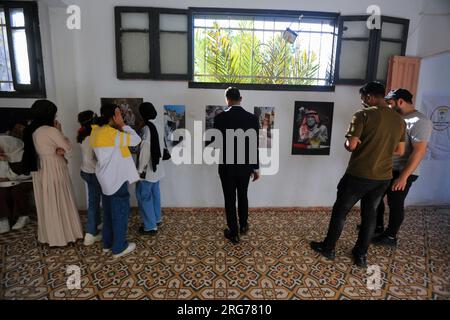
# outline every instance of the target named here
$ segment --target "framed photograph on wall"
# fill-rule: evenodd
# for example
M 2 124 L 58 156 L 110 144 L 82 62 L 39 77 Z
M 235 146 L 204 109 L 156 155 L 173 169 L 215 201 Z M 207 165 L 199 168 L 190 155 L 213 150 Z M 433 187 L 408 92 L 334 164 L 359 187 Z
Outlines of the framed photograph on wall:
M 125 124 L 128 125 L 138 132 L 140 131 L 144 124 L 142 117 L 140 116 L 139 107 L 142 102 L 143 104 L 143 98 L 101 98 L 101 105 L 110 104 L 115 104 L 119 106 L 122 112 L 122 114 Z
M 259 148 L 266 148 L 270 149 L 272 145 L 272 130 L 274 127 L 275 111 L 275 107 L 262 107 L 254 106 L 254 115 L 258 118 L 259 128 Z
M 171 150 L 175 146 L 183 140 L 176 141 L 172 140 L 172 134 L 175 130 L 180 129 L 185 129 L 185 105 L 164 105 L 164 132 L 166 144 L 168 149 Z
M 292 155 L 329 155 L 330 153 L 334 102 L 329 102 L 296 101 L 295 106 L 293 126 L 292 151 Z
M 205 111 L 205 132 L 210 129 L 214 129 L 214 120 L 215 116 L 223 112 L 226 108 L 225 106 L 215 105 L 207 105 Z M 212 143 L 214 141 L 205 141 L 205 147 Z
M 429 95 L 425 94 L 422 98 L 422 110 L 433 123 L 433 128 L 429 142 L 427 146 L 427 153 L 424 159 L 433 160 L 439 160 L 446 161 L 450 160 L 450 96 L 440 95 Z

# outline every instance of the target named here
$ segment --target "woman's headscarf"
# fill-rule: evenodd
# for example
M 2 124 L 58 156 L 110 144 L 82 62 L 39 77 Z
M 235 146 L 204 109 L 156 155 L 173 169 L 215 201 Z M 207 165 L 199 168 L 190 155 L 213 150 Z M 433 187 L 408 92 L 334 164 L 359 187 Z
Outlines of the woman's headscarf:
M 35 131 L 42 126 L 54 126 L 54 122 L 57 111 L 56 105 L 52 102 L 48 100 L 36 100 L 31 107 L 31 114 L 32 122 L 25 128 L 24 133 L 24 152 L 22 161 L 23 165 L 24 173 L 28 174 L 33 171 L 38 171 L 38 165 L 37 167 L 38 160 L 37 155 L 32 136 Z
M 157 112 L 155 108 L 151 102 L 145 102 L 140 105 L 139 109 L 140 113 L 146 124 L 149 128 L 150 132 L 150 149 L 152 169 L 155 172 L 162 156 L 160 146 L 159 139 L 159 135 L 155 125 L 150 121 L 156 118 Z

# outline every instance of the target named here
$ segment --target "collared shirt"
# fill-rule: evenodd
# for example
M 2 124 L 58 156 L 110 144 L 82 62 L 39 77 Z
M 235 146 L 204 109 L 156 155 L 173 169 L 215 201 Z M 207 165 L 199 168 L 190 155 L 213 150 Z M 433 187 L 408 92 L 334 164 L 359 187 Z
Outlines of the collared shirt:
M 354 176 L 374 180 L 388 180 L 392 179 L 393 156 L 394 151 L 399 143 L 405 141 L 405 123 L 399 114 L 390 108 L 382 106 L 371 106 L 358 111 L 353 116 L 352 121 L 347 132 L 346 137 L 355 137 L 359 138 L 361 142 L 352 153 L 347 169 L 347 173 Z
M 101 126 L 103 127 L 93 126 L 92 132 L 90 138 L 90 145 L 94 150 L 97 159 L 97 163 L 95 173 L 102 188 L 102 192 L 106 195 L 112 195 L 117 192 L 122 185 L 127 181 L 131 184 L 139 180 L 139 176 L 134 162 L 130 152 L 129 147 L 136 146 L 142 141 L 139 136 L 129 125 L 122 128 L 123 132 L 116 129 L 108 125 Z

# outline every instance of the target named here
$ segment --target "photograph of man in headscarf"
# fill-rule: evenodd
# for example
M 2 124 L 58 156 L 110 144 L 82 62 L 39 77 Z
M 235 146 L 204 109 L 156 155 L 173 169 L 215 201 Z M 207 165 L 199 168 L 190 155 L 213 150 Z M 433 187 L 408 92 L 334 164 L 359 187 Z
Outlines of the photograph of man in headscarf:
M 333 110 L 333 103 L 309 102 L 296 102 L 294 120 L 292 154 L 311 154 L 329 155 Z

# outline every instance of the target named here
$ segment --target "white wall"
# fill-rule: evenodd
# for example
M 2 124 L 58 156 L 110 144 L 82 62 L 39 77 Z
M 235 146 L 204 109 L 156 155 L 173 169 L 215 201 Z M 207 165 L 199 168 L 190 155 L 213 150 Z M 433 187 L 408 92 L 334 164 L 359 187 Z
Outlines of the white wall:
M 419 27 L 416 31 L 418 32 L 420 40 L 417 51 L 417 56 L 424 57 L 444 52 L 450 49 L 450 29 L 450 0 L 428 0 L 424 2 L 421 12 L 419 23 Z M 441 32 L 445 30 L 448 32 Z
M 420 177 L 411 189 L 408 202 L 417 204 L 432 203 L 450 203 L 450 161 L 424 160 L 421 165 Z M 422 59 L 420 68 L 418 92 L 417 99 L 417 108 L 421 110 L 422 95 L 450 95 L 450 51 L 446 53 Z
M 265 0 L 244 2 L 233 0 L 227 2 L 194 0 L 98 0 L 94 1 L 84 0 L 68 1 L 69 4 L 80 4 L 82 12 L 82 30 L 70 31 L 65 28 L 65 8 L 60 0 L 41 0 L 40 5 L 41 27 L 49 99 L 55 100 L 59 107 L 58 115 L 62 122 L 64 131 L 74 141 L 76 129 L 76 113 L 89 108 L 98 111 L 101 97 L 141 97 L 154 103 L 161 116 L 163 104 L 185 104 L 187 114 L 187 129 L 193 129 L 193 120 L 204 120 L 204 107 L 209 104 L 222 104 L 224 91 L 207 89 L 189 89 L 186 82 L 140 81 L 119 81 L 116 76 L 114 25 L 114 5 L 127 5 L 184 8 L 195 6 L 305 10 L 339 12 L 343 14 L 365 14 L 367 6 L 374 4 L 372 0 L 355 1 L 351 0 L 301 1 L 285 0 L 274 1 Z M 274 176 L 266 176 L 249 188 L 250 206 L 331 206 L 335 199 L 335 188 L 346 167 L 349 155 L 343 148 L 343 136 L 352 113 L 359 108 L 358 88 L 350 86 L 337 86 L 335 92 L 324 93 L 312 92 L 262 91 L 243 91 L 244 107 L 253 112 L 253 106 L 276 106 L 275 127 L 280 128 L 280 172 Z M 331 156 L 291 156 L 290 151 L 294 105 L 295 100 L 330 101 L 335 103 Z M 164 206 L 222 206 L 223 202 L 216 166 L 196 165 L 176 166 L 169 164 L 166 177 L 162 182 L 162 198 Z M 424 5 L 422 0 L 402 0 L 396 1 L 385 0 L 378 1 L 383 14 L 410 19 L 410 31 L 419 26 L 419 13 Z M 84 207 L 85 200 L 83 185 L 78 173 L 80 159 L 79 148 L 77 145 L 70 166 L 79 206 Z M 0 99 L 0 106 L 31 106 L 32 100 Z M 419 32 L 415 32 L 408 40 L 407 54 L 416 56 Z M 430 197 L 426 202 L 432 204 L 440 202 L 441 198 Z M 412 203 L 423 198 L 409 197 Z

